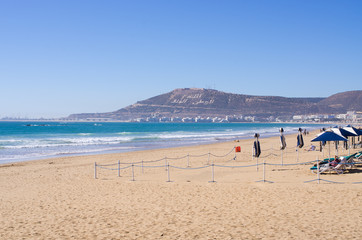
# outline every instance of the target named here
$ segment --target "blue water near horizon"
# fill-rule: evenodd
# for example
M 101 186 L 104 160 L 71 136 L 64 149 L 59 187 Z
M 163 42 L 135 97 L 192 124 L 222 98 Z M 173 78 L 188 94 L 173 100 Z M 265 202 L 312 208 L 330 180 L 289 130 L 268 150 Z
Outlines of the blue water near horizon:
M 259 133 L 261 138 L 279 135 L 279 130 L 282 126 L 287 134 L 297 133 L 298 128 L 311 130 L 325 127 L 325 125 L 307 124 L 265 123 L 133 123 L 111 122 L 0 122 L 0 164 L 64 156 L 122 152 L 136 151 L 150 149 L 164 148 L 221 142 L 229 141 L 240 139 L 253 138 L 254 133 Z

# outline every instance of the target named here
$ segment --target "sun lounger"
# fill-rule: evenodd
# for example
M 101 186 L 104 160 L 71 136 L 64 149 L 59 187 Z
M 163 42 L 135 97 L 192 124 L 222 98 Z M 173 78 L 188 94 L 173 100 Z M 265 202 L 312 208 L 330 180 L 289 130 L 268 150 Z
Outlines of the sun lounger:
M 319 163 L 319 172 L 321 173 L 334 171 L 338 174 L 342 174 L 347 168 L 352 168 L 355 164 L 354 157 L 359 153 L 355 153 L 349 156 L 341 157 L 337 161 L 333 158 L 329 158 L 325 159 Z M 314 166 L 309 169 L 313 172 L 316 173 L 318 172 L 317 164 L 314 165 Z
M 357 153 L 356 154 L 355 156 L 354 159 L 356 162 L 362 162 L 362 151 Z
M 338 174 L 343 174 L 343 173 L 345 169 L 345 160 L 343 160 L 343 162 L 341 161 L 338 163 L 334 161 L 333 161 L 329 163 L 322 164 L 319 166 L 319 173 L 331 172 L 333 171 L 337 173 Z M 315 173 L 317 173 L 318 171 L 318 167 L 311 171 Z

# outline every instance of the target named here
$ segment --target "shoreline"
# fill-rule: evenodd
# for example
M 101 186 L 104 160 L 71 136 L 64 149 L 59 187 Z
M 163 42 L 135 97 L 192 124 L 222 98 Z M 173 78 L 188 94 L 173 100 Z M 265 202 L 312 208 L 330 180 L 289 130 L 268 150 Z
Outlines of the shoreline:
M 54 153 L 54 155 L 48 154 L 43 156 L 39 155 L 39 156 L 26 157 L 22 158 L 4 159 L 0 161 L 0 165 L 12 163 L 23 162 L 52 158 L 51 159 L 62 157 L 76 156 L 99 155 L 113 153 L 121 153 L 138 151 L 149 150 L 163 149 L 177 147 L 184 147 L 201 145 L 222 143 L 235 140 L 242 139 L 253 139 L 253 134 L 249 134 L 239 135 L 235 134 L 235 136 L 229 135 L 221 136 L 219 137 L 215 136 L 211 136 L 208 140 L 204 139 L 180 139 L 183 141 L 178 141 L 172 140 L 171 142 L 163 141 L 160 137 L 159 141 L 140 142 L 136 142 L 123 143 L 119 144 L 103 145 L 100 149 L 94 148 L 97 145 L 89 145 L 89 148 L 84 148 L 70 152 L 60 150 L 58 153 Z M 275 131 L 271 132 L 269 130 L 261 133 L 262 138 L 268 137 L 279 136 L 278 127 L 276 127 Z M 310 124 L 302 126 L 307 128 L 309 132 L 316 129 L 317 124 Z M 284 133 L 285 135 L 296 134 L 296 132 L 290 130 Z M 292 124 L 296 128 L 302 125 L 298 124 Z M 281 127 L 284 126 L 280 123 Z M 320 124 L 317 126 L 321 126 Z
M 88 156 L 108 154 L 113 154 L 122 153 L 143 151 L 152 150 L 157 150 L 173 148 L 198 146 L 223 143 L 242 140 L 250 140 L 254 138 L 253 136 L 242 136 L 229 139 L 224 140 L 216 139 L 212 139 L 208 141 L 202 141 L 195 143 L 175 143 L 175 146 L 165 145 L 160 145 L 154 146 L 150 145 L 145 147 L 136 147 L 125 149 L 106 150 L 104 151 L 100 150 L 96 150 L 92 152 L 68 153 L 59 153 L 56 155 L 45 156 L 33 157 L 23 159 L 15 160 L 0 160 L 0 166 L 6 164 L 18 163 L 32 161 L 51 159 L 61 158 L 65 157 L 82 156 Z M 280 135 L 280 133 L 265 133 L 264 137 L 259 138 L 262 139 L 276 137 Z M 291 132 L 285 132 L 284 135 L 286 136 L 295 134 L 297 133 Z M 311 129 L 312 132 L 317 131 L 316 129 Z
M 241 146 L 241 152 L 236 154 L 242 154 L 244 159 L 246 154 L 248 157 L 246 162 L 250 162 L 253 158 L 251 157 L 252 153 L 252 146 L 255 139 L 251 136 L 246 138 L 241 138 L 231 141 L 223 141 L 191 144 L 167 147 L 159 147 L 147 149 L 111 152 L 101 152 L 94 154 L 85 153 L 83 154 L 69 155 L 67 154 L 51 157 L 46 156 L 42 158 L 29 160 L 4 163 L 0 164 L 0 168 L 4 167 L 22 165 L 30 165 L 33 163 L 48 163 L 52 164 L 58 161 L 65 161 L 74 159 L 79 161 L 81 159 L 104 159 L 105 164 L 109 161 L 108 159 L 127 157 L 135 155 L 139 156 L 142 155 L 147 155 L 157 153 L 164 153 L 165 156 L 178 154 L 178 156 L 184 156 L 196 151 L 205 150 L 201 154 L 213 153 L 217 154 L 221 146 L 229 146 L 229 149 L 226 149 L 225 152 L 221 152 L 221 155 L 237 146 Z M 280 144 L 280 135 L 274 135 L 263 137 L 259 137 L 262 152 L 261 157 L 264 155 L 271 155 L 268 151 L 272 150 L 276 156 L 275 152 L 280 154 L 279 148 Z M 310 142 L 309 140 L 315 137 L 319 132 L 319 130 L 312 130 L 306 137 L 303 133 L 304 141 L 304 147 L 298 151 L 305 153 L 306 149 L 312 144 L 316 146 L 319 150 L 319 142 Z M 297 133 L 290 133 L 288 134 L 284 134 L 287 142 L 287 148 L 290 151 L 296 151 Z M 327 154 L 316 150 L 307 153 L 314 153 L 315 159 L 323 159 L 322 155 L 327 158 Z M 334 156 L 334 151 L 332 147 L 331 155 Z M 352 152 L 362 149 L 353 149 Z M 345 155 L 347 150 L 342 150 Z M 301 159 L 307 157 L 301 155 Z M 297 157 L 294 153 L 293 159 Z M 214 153 L 212 149 L 217 149 Z M 129 162 L 131 163 L 132 158 L 130 158 Z M 273 159 L 276 159 L 274 155 Z

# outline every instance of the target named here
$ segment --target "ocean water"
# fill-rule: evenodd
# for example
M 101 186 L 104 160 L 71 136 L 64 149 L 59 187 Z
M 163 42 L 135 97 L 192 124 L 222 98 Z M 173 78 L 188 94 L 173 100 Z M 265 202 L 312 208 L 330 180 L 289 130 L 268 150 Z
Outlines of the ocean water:
M 299 127 L 311 130 L 320 128 L 324 125 L 292 124 L 256 123 L 108 123 L 50 122 L 0 122 L 0 164 L 14 162 L 62 156 L 91 154 L 121 152 L 201 144 L 211 143 L 238 139 L 253 138 L 254 133 L 259 133 L 261 138 L 275 135 L 279 135 L 279 128 L 283 127 L 286 134 L 296 133 Z

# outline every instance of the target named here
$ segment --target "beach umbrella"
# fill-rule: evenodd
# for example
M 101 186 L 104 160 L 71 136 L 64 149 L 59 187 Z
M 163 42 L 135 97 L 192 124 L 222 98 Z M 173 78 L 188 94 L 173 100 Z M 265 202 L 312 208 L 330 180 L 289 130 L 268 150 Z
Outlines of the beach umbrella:
M 348 139 L 348 137 L 350 134 L 351 133 L 342 129 L 337 126 L 334 127 L 330 129 L 332 130 L 332 131 L 338 134 L 343 136 Z M 338 154 L 338 151 L 339 141 L 335 141 L 335 148 Z M 348 147 L 348 141 L 344 141 L 344 144 L 343 144 L 346 150 Z
M 341 135 L 330 129 L 329 129 L 317 135 L 318 136 L 310 141 L 314 142 L 319 141 L 325 142 L 329 142 L 329 158 L 330 156 L 330 141 L 347 141 L 347 139 Z
M 258 165 L 259 167 L 258 160 L 258 159 L 261 153 L 260 143 L 258 139 L 260 135 L 257 133 L 255 133 L 254 138 L 256 138 L 256 139 L 253 144 L 253 158 L 256 157 L 256 163 L 257 161 L 256 167 L 258 172 Z
M 285 138 L 283 134 L 284 131 L 283 128 L 280 128 L 280 132 L 281 134 L 280 138 L 281 142 L 281 146 L 280 149 L 283 150 L 285 149 L 287 145 L 286 142 Z
M 317 135 L 317 137 L 311 140 L 312 142 L 319 141 L 326 141 L 324 142 L 333 141 L 347 141 L 347 139 L 341 135 L 337 133 L 336 134 L 333 130 L 329 129 Z
M 347 126 L 342 128 L 343 129 L 347 131 L 352 133 L 353 134 L 355 135 L 353 136 L 358 136 L 362 135 L 362 131 L 353 127 L 354 126 L 348 125 Z
M 280 135 L 281 144 L 280 148 L 281 152 L 281 163 L 283 166 L 283 151 L 286 147 L 287 146 L 285 138 L 283 134 L 284 130 L 283 128 L 280 128 L 280 132 L 281 136 Z
M 354 126 L 348 125 L 347 126 L 342 128 L 343 129 L 346 131 L 352 133 L 350 134 L 354 134 L 352 140 L 352 144 L 354 147 L 355 139 L 354 137 L 356 136 L 360 136 L 362 135 L 362 131 L 353 127 Z
M 302 148 L 304 146 L 304 142 L 303 138 L 302 133 L 303 130 L 300 128 L 298 129 L 299 133 L 297 137 L 297 161 L 299 161 L 299 152 L 298 148 Z
M 260 135 L 257 133 L 253 136 L 257 139 L 254 142 L 253 148 L 254 150 L 254 157 L 258 157 L 257 158 L 260 156 L 261 152 L 260 143 L 258 139 Z
M 357 134 L 346 130 L 343 128 L 333 127 L 335 128 L 331 128 L 332 131 L 347 138 L 347 137 L 352 136 L 357 136 Z
M 297 137 L 297 145 L 300 149 L 301 148 L 304 146 L 304 142 L 302 134 L 302 130 L 303 129 L 299 128 L 299 133 Z
M 326 142 L 324 141 L 320 141 L 320 151 L 323 152 L 323 149 L 326 144 Z M 319 130 L 321 131 L 319 132 L 323 132 L 327 129 L 323 128 Z
M 285 136 L 283 135 L 280 136 L 281 141 L 281 145 L 280 149 L 283 150 L 286 148 L 287 144 L 286 143 Z
M 348 141 L 345 141 L 344 144 L 345 148 L 349 150 L 350 151 L 349 144 L 350 146 L 348 137 L 352 137 L 357 136 L 357 134 L 350 131 L 345 130 L 344 128 L 339 128 L 335 127 L 331 129 L 333 130 L 332 131 L 338 134 L 343 136 L 343 137 L 347 138 Z M 338 146 L 338 144 L 336 144 L 336 149 Z M 350 154 L 350 152 L 348 153 Z

